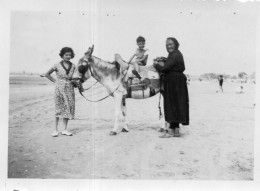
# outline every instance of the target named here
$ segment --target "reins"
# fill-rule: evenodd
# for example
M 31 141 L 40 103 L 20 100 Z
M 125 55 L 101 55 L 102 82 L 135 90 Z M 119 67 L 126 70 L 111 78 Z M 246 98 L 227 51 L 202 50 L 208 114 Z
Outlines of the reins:
M 83 90 L 85 91 L 90 89 L 99 82 L 97 81 L 89 87 Z
M 161 100 L 161 93 L 162 95 L 161 90 L 162 76 L 161 78 L 162 74 L 161 73 L 160 77 L 159 82 L 159 95 L 160 93 L 159 98 L 158 108 L 159 110 L 159 120 L 163 117 L 160 104 Z

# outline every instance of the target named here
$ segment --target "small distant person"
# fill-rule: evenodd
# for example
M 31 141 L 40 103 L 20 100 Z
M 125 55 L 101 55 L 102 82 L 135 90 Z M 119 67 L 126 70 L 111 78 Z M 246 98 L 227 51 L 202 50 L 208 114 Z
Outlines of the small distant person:
M 140 66 L 145 66 L 147 64 L 148 54 L 148 49 L 145 49 L 145 38 L 141 36 L 139 36 L 136 41 L 137 43 L 138 48 L 137 48 L 135 53 L 130 59 L 129 63 L 133 64 L 134 68 L 135 69 L 131 72 L 139 79 L 141 79 L 140 72 Z M 132 61 L 135 57 L 135 59 L 132 63 Z
M 54 83 L 55 83 L 55 130 L 51 135 L 56 138 L 59 134 L 58 128 L 59 118 L 63 118 L 63 124 L 64 128 L 61 132 L 62 135 L 70 136 L 73 134 L 67 130 L 67 126 L 69 118 L 70 119 L 74 119 L 75 111 L 75 98 L 74 87 L 72 81 L 72 77 L 76 67 L 72 62 L 71 64 L 70 59 L 74 58 L 74 53 L 71 47 L 65 47 L 63 48 L 62 48 L 59 54 L 62 59 L 59 63 L 54 64 L 54 65 L 45 75 L 48 79 Z M 57 80 L 56 80 L 50 75 L 54 72 L 56 72 Z
M 236 88 L 236 93 L 240 94 L 243 93 L 244 93 L 243 86 L 238 86 L 240 87 Z
M 221 74 L 218 79 L 219 85 L 219 92 L 222 92 L 223 94 L 223 86 L 222 88 L 223 85 L 223 80 L 224 82 L 223 77 Z

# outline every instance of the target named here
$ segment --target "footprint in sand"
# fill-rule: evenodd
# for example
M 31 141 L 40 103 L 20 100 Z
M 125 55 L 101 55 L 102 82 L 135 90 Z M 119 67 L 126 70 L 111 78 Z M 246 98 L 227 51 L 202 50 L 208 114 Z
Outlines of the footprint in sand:
M 160 164 L 162 165 L 159 164 L 155 165 L 155 166 L 161 169 L 162 169 L 166 166 L 162 164 Z
M 163 148 L 159 146 L 156 146 L 155 149 L 158 150 L 162 150 Z

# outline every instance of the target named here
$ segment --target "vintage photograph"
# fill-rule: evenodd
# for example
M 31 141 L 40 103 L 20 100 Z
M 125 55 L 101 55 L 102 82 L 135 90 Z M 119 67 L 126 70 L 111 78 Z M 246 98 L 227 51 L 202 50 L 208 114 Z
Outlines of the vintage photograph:
M 259 39 L 260 19 L 259 14 L 260 2 L 220 1 L 147 1 L 85 0 L 84 4 L 85 8 L 76 10 L 11 10 L 10 15 L 10 47 L 8 116 L 7 179 L 51 179 L 148 180 L 191 180 L 238 181 L 253 182 L 255 178 L 255 154 L 256 66 L 259 61 Z

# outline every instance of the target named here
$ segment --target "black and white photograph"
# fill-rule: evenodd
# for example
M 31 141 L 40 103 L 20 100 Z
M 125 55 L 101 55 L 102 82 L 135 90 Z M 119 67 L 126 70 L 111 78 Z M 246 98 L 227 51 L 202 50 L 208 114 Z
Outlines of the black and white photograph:
M 1 126 L 3 132 L 1 136 L 1 190 L 8 191 L 61 190 L 72 191 L 91 190 L 95 191 L 120 190 L 258 190 L 260 186 L 259 179 L 259 135 L 257 115 L 258 95 L 257 80 L 260 57 L 260 1 L 220 0 L 216 1 L 198 0 L 141 0 L 77 0 L 73 1 L 67 0 L 46 1 L 40 0 L 9 1 L 0 0 L 3 7 L 1 22 L 1 48 L 4 58 L 1 64 Z

